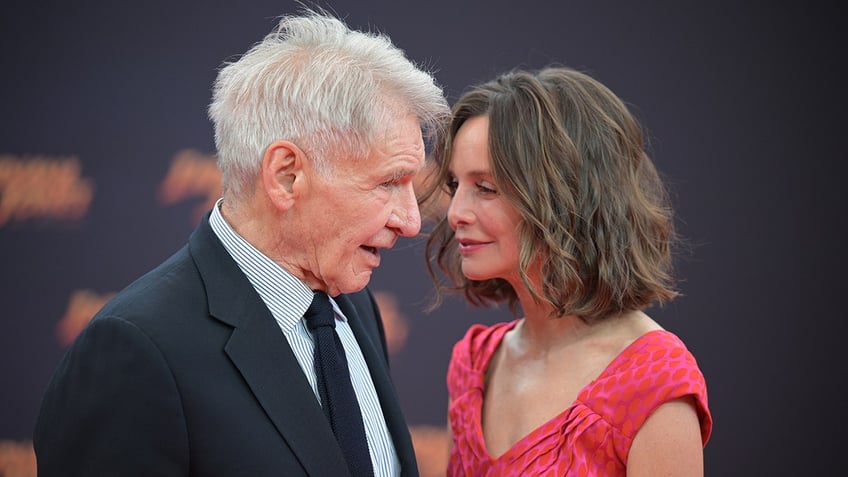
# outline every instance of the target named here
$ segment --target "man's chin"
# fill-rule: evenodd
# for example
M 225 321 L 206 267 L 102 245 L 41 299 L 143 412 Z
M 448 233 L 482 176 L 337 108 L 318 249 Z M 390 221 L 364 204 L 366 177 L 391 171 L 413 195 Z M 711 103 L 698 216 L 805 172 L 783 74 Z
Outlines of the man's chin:
M 356 275 L 348 280 L 329 286 L 331 296 L 336 296 L 340 294 L 346 294 L 355 293 L 361 291 L 369 284 L 372 274 L 372 268 L 356 273 Z

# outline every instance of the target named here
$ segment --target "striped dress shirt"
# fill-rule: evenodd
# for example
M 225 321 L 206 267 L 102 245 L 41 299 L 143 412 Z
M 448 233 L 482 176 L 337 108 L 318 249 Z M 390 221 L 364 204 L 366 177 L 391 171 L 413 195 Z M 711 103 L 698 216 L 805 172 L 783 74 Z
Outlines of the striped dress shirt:
M 214 207 L 209 220 L 211 227 L 226 249 L 246 276 L 265 304 L 278 324 L 296 357 L 316 397 L 320 401 L 313 364 L 313 339 L 306 326 L 303 316 L 312 301 L 314 292 L 302 282 L 255 248 L 233 230 L 220 213 L 221 198 Z M 371 458 L 376 477 L 394 477 L 400 475 L 400 465 L 369 370 L 359 347 L 345 316 L 331 298 L 337 321 L 336 329 L 346 354 L 353 386 L 361 410 Z

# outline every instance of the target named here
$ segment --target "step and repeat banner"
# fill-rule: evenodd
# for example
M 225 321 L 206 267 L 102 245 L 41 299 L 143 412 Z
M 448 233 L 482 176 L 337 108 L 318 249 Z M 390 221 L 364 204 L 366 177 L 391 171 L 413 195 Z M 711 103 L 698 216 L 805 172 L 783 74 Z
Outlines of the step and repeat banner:
M 383 30 L 416 62 L 435 71 L 451 102 L 467 87 L 514 67 L 536 68 L 557 62 L 592 73 L 631 105 L 650 136 L 652 156 L 671 187 L 682 233 L 692 244 L 677 265 L 684 297 L 650 314 L 685 340 L 706 375 L 716 428 L 705 455 L 709 475 L 774 475 L 793 466 L 792 456 L 769 472 L 764 470 L 785 443 L 768 430 L 779 422 L 787 425 L 784 404 L 799 393 L 789 380 L 799 364 L 778 352 L 793 341 L 792 331 L 780 331 L 801 309 L 797 295 L 773 290 L 792 290 L 797 277 L 797 259 L 773 263 L 797 247 L 798 231 L 784 228 L 784 219 L 798 212 L 798 194 L 791 185 L 797 176 L 785 145 L 773 139 L 793 137 L 779 117 L 798 105 L 775 100 L 794 77 L 781 69 L 787 57 L 803 68 L 807 60 L 796 43 L 814 28 L 794 12 L 739 5 L 680 6 L 674 2 L 418 1 L 341 0 L 319 3 L 358 28 Z M 221 193 L 211 126 L 205 114 L 218 66 L 249 48 L 276 25 L 276 16 L 299 9 L 294 1 L 114 2 L 35 2 L 5 2 L 0 12 L 0 387 L 0 476 L 35 476 L 31 438 L 42 393 L 64 351 L 96 311 L 119 290 L 177 250 Z M 507 310 L 475 310 L 454 297 L 434 312 L 425 312 L 433 293 L 424 263 L 422 239 L 399 240 L 370 282 L 386 321 L 394 378 L 410 425 L 423 476 L 443 475 L 447 457 L 445 372 L 452 347 L 470 325 L 512 319 Z M 782 389 L 782 399 L 756 400 L 765 385 Z M 795 40 L 783 38 L 785 31 L 797 31 Z

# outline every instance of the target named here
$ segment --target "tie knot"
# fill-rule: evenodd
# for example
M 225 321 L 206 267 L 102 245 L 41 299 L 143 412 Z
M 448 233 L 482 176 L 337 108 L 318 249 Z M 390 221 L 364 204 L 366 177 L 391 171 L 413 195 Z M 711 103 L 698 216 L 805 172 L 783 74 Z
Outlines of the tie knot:
M 312 301 L 304 316 L 306 320 L 306 325 L 311 331 L 323 326 L 335 327 L 335 317 L 332 305 L 327 294 L 323 292 L 319 291 L 315 293 Z

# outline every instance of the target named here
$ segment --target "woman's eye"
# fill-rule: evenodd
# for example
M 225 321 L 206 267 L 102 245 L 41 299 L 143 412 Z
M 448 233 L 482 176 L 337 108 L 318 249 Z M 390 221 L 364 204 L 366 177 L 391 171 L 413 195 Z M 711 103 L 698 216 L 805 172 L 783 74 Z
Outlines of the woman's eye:
M 480 192 L 488 194 L 492 194 L 497 192 L 494 188 L 487 183 L 477 183 L 476 186 Z
M 455 178 L 451 178 L 446 182 L 446 186 L 451 196 L 455 194 L 458 187 L 458 182 Z

